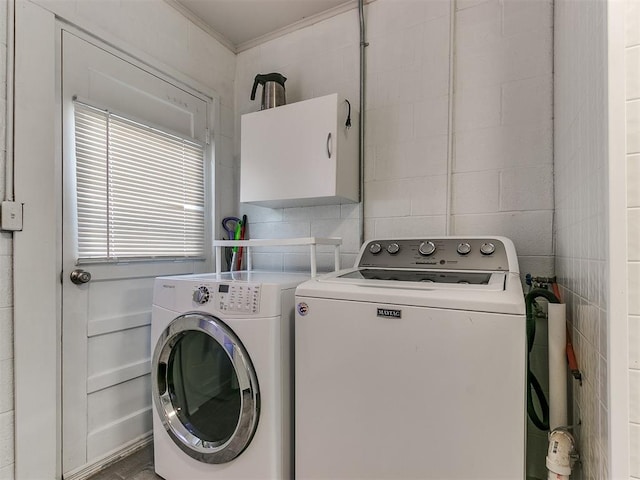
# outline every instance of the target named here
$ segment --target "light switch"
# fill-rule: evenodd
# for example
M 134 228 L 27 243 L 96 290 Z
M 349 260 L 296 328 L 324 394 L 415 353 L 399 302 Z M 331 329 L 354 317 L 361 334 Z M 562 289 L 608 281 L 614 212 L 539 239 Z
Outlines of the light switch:
M 7 231 L 21 231 L 23 227 L 23 204 L 18 202 L 10 201 L 3 201 L 1 204 L 1 229 Z

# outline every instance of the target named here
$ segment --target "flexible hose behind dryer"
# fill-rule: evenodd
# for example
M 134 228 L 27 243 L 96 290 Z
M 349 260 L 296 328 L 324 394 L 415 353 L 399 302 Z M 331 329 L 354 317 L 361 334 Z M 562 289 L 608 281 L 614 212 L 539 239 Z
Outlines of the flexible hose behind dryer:
M 530 365 L 530 355 L 534 343 L 536 327 L 534 309 L 535 299 L 539 297 L 543 297 L 551 303 L 560 303 L 558 298 L 551 291 L 540 288 L 534 288 L 525 296 L 526 316 L 526 329 L 528 345 L 527 366 L 527 407 L 528 415 L 535 426 L 541 430 L 545 431 L 549 430 L 549 405 L 539 382 L 531 370 Z M 536 394 L 542 411 L 542 420 L 538 415 L 535 409 L 533 401 L 533 391 Z

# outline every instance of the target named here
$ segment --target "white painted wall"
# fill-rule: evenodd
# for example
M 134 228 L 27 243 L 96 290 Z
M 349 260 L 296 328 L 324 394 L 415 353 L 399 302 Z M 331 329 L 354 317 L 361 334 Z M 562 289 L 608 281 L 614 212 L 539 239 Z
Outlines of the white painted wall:
M 215 140 L 221 142 L 220 158 L 216 158 L 216 185 L 219 191 L 218 200 L 223 211 L 234 208 L 227 191 L 229 185 L 233 183 L 233 171 L 229 167 L 232 157 L 234 129 L 234 84 L 236 64 L 236 55 L 211 36 L 163 1 L 128 1 L 114 2 L 110 0 L 32 0 L 37 4 L 52 11 L 61 18 L 82 26 L 97 36 L 106 36 L 124 43 L 134 58 L 138 54 L 147 55 L 161 66 L 166 65 L 168 70 L 182 73 L 186 79 L 192 79 L 219 95 L 221 103 L 220 124 L 214 134 Z
M 355 110 L 359 108 L 358 74 L 359 70 L 358 57 L 359 45 L 357 9 L 275 39 L 239 54 L 236 72 L 236 117 L 235 158 L 232 166 L 237 174 L 232 195 L 235 201 L 239 202 L 239 192 L 237 186 L 239 181 L 240 115 L 260 109 L 260 86 L 256 102 L 249 99 L 255 75 L 259 73 L 281 72 L 288 78 L 285 83 L 287 102 L 292 103 L 336 92 L 349 100 Z M 247 213 L 249 220 L 249 233 L 252 238 L 304 237 L 312 235 L 319 236 L 339 236 L 343 238 L 342 257 L 344 264 L 353 264 L 359 245 L 357 204 L 281 209 L 269 209 L 246 204 L 241 207 L 242 213 Z M 254 250 L 254 260 L 259 267 L 280 270 L 308 268 L 308 256 L 303 249 L 270 249 Z M 327 269 L 334 264 L 331 251 L 319 248 L 318 264 L 320 269 Z
M 553 215 L 552 172 L 552 24 L 551 1 L 541 0 L 506 2 L 495 0 L 459 0 L 455 18 L 455 92 L 451 234 L 501 234 L 514 239 L 520 258 L 522 271 L 542 275 L 553 272 L 552 219 Z M 446 231 L 448 127 L 450 1 L 377 0 L 365 6 L 367 26 L 367 76 L 365 188 L 365 237 L 445 235 Z M 287 76 L 287 102 L 291 103 L 338 91 L 358 108 L 358 59 L 359 41 L 357 9 L 239 53 L 236 80 L 236 131 L 234 168 L 239 176 L 240 115 L 258 110 L 260 101 L 250 102 L 249 95 L 255 74 L 276 71 Z M 335 235 L 344 237 L 343 260 L 350 265 L 359 247 L 357 206 L 269 209 L 245 205 L 253 237 L 316 235 Z M 263 258 L 264 264 L 274 269 L 300 265 L 298 255 L 286 255 Z
M 456 18 L 455 125 L 453 205 L 454 234 L 500 234 L 511 238 L 515 243 L 519 257 L 521 272 L 545 276 L 553 271 L 552 225 L 553 221 L 552 84 L 552 3 L 546 0 L 492 1 L 481 2 L 471 0 L 457 2 L 459 8 Z M 425 128 L 417 122 L 416 129 Z
M 572 381 L 574 403 L 573 424 L 582 423 L 576 432 L 582 461 L 582 471 L 577 471 L 578 478 L 609 479 L 609 410 L 607 365 L 608 357 L 609 239 L 609 190 L 607 130 L 607 2 L 591 0 L 580 2 L 569 0 L 556 0 L 555 5 L 555 70 L 554 101 L 556 244 L 556 271 L 567 309 L 574 345 L 583 375 L 583 387 Z
M 72 24 L 76 25 L 141 60 L 149 63 L 193 87 L 218 96 L 221 105 L 214 133 L 216 153 L 218 193 L 228 181 L 224 165 L 230 162 L 223 157 L 230 156 L 233 134 L 233 122 L 235 55 L 163 1 L 148 2 L 76 1 L 36 0 L 32 2 L 18 0 L 18 5 L 36 4 Z M 24 441 L 18 443 L 14 450 L 13 425 L 13 379 L 5 380 L 5 355 L 9 361 L 13 354 L 6 348 L 4 333 L 12 330 L 3 323 L 1 350 L 3 363 L 0 419 L 0 471 L 3 478 L 12 478 L 14 455 L 23 470 L 45 472 L 28 478 L 54 478 L 56 469 L 55 460 L 59 453 L 59 446 L 53 441 L 40 442 L 42 447 L 38 450 L 46 460 L 33 453 L 33 442 L 26 446 Z M 11 282 L 4 279 L 10 270 L 3 267 L 0 288 L 0 306 L 4 307 L 11 298 Z M 42 399 L 36 398 L 39 407 L 50 406 L 38 411 L 45 420 L 53 419 L 47 426 L 55 425 L 56 413 L 55 401 L 42 403 Z M 56 307 L 52 304 L 49 315 L 37 316 L 37 321 L 49 326 L 56 324 Z M 46 122 L 42 137 L 54 138 L 54 122 Z M 54 41 L 53 35 L 44 51 L 50 53 L 48 64 L 53 65 Z M 38 438 L 56 439 L 56 432 L 45 431 Z M 50 335 L 51 347 L 47 352 L 56 351 L 56 335 Z M 55 258 L 46 258 L 46 267 L 56 269 Z M 226 197 L 218 196 L 217 208 L 225 208 Z M 48 358 L 45 364 L 55 372 L 55 358 Z M 9 252 L 9 266 L 11 255 L 3 236 L 2 253 Z M 53 109 L 55 98 L 49 99 L 49 106 Z M 20 418 L 20 408 L 25 405 L 19 404 L 16 412 Z M 42 156 L 41 162 L 49 161 L 50 157 Z M 49 88 L 42 91 L 53 92 L 53 84 Z M 19 433 L 29 431 L 23 426 Z M 51 390 L 47 390 L 46 395 L 50 398 Z M 49 78 L 55 78 L 51 69 Z M 4 39 L 4 22 L 1 37 Z M 14 320 L 9 316 L 9 325 Z M 52 232 L 53 244 L 56 236 Z M 30 207 L 38 208 L 33 202 Z M 50 379 L 55 373 L 46 376 Z M 7 2 L 2 2 L 3 9 Z
M 628 0 L 626 13 L 625 44 L 626 88 L 627 152 L 627 195 L 628 245 L 629 339 L 629 424 L 630 440 L 629 444 L 630 460 L 630 473 L 632 478 L 640 479 L 640 276 L 640 2 Z
M 553 273 L 552 56 L 552 3 L 547 0 L 460 0 L 456 2 L 454 39 L 455 65 L 453 132 L 449 131 L 450 2 L 446 0 L 376 0 L 365 7 L 367 27 L 366 151 L 365 168 L 365 238 L 446 235 L 447 187 L 447 163 L 449 136 L 453 134 L 451 234 L 498 234 L 513 238 L 519 255 L 521 272 L 547 276 Z M 249 96 L 254 77 L 259 73 L 279 72 L 286 76 L 287 101 L 291 103 L 335 92 L 347 97 L 358 110 L 358 61 L 359 39 L 357 10 L 353 10 L 239 53 L 237 62 L 235 162 L 233 166 L 239 176 L 240 154 L 240 115 L 259 110 L 259 100 L 251 102 Z M 359 248 L 357 205 L 302 208 L 270 209 L 245 204 L 240 207 L 249 217 L 251 237 L 258 238 L 317 235 L 343 237 L 343 264 L 350 267 Z M 304 268 L 305 256 L 297 251 L 272 250 L 255 258 L 260 266 L 277 269 Z M 546 435 L 532 427 L 529 442 L 532 475 L 545 478 Z M 546 341 L 540 332 L 534 352 L 534 370 L 545 384 Z M 319 262 L 329 269 L 332 257 L 326 253 Z
M 452 233 L 492 233 L 510 236 L 516 242 L 523 272 L 545 275 L 553 272 L 552 218 L 551 9 L 549 1 L 457 0 L 456 38 L 455 132 Z M 603 147 L 603 6 L 598 2 L 558 1 L 556 15 L 556 191 L 557 269 L 574 328 L 574 339 L 585 376 L 585 387 L 576 391 L 576 416 L 582 418 L 581 443 L 586 478 L 607 478 L 606 314 L 606 235 L 606 174 Z M 449 28 L 448 1 L 377 0 L 367 7 L 368 61 L 366 200 L 366 237 L 444 234 L 447 115 Z M 239 157 L 239 115 L 259 108 L 248 100 L 254 74 L 279 71 L 288 76 L 287 91 L 289 103 L 337 91 L 357 102 L 357 16 L 355 10 L 241 53 L 236 57 L 163 3 L 131 2 L 40 2 L 64 16 L 77 19 L 124 42 L 216 90 L 222 96 L 222 153 L 217 163 L 222 215 L 236 213 Z M 357 205 L 273 210 L 246 206 L 253 236 L 339 235 L 345 238 L 345 261 L 354 259 L 357 248 Z M 0 236 L 0 262 L 7 264 L 0 275 L 0 480 L 13 478 L 13 443 L 12 354 L 11 235 Z M 273 266 L 296 266 L 305 261 L 303 253 L 271 255 Z M 0 2 L 0 55 L 4 55 L 4 2 Z M 4 91 L 0 99 L 0 119 L 6 104 Z M 0 136 L 1 159 L 5 149 L 4 132 Z M 4 87 L 5 70 L 0 70 L 0 82 Z M 638 327 L 630 337 L 638 339 Z M 0 168 L 0 187 L 5 171 Z
M 7 232 L 0 232 L 0 480 L 6 480 L 13 479 L 14 425 L 13 373 L 13 309 L 12 280 L 12 234 Z M 6 127 L 6 80 L 7 76 L 6 57 L 7 2 L 0 2 L 0 197 L 4 198 L 5 192 Z

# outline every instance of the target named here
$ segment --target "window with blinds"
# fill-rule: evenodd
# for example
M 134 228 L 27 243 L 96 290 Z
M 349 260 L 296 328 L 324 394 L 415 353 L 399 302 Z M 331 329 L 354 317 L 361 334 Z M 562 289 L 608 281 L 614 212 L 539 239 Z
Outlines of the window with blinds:
M 180 137 L 83 103 L 74 101 L 77 198 L 77 236 L 79 261 L 112 261 L 138 259 L 166 259 L 204 256 L 204 146 L 192 140 Z

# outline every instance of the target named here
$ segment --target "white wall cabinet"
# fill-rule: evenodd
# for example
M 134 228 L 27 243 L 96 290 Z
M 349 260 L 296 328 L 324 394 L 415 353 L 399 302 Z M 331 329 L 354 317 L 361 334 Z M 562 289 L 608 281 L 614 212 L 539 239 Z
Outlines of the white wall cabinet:
M 336 94 L 326 96 L 243 115 L 241 119 L 241 168 L 240 201 L 275 208 L 359 202 L 358 165 L 358 112 L 351 108 L 351 129 L 345 126 L 349 108 L 347 102 Z

